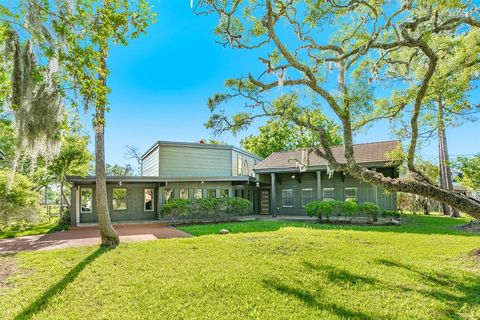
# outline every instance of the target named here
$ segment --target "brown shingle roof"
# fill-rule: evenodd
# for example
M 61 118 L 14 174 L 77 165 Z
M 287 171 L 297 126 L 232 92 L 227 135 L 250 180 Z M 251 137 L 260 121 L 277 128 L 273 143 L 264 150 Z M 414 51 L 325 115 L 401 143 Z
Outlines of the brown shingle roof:
M 360 164 L 375 163 L 385 163 L 392 160 L 387 157 L 387 153 L 397 148 L 402 143 L 396 139 L 395 141 L 388 141 L 369 143 L 358 144 L 354 145 L 354 153 L 356 162 Z M 306 156 L 306 152 L 301 150 L 295 150 L 297 151 L 277 152 L 272 154 L 256 166 L 255 170 L 262 171 L 277 169 L 282 169 L 297 168 L 296 161 L 291 159 L 297 159 L 303 162 L 302 156 Z M 328 162 L 314 153 L 310 153 L 309 158 L 308 166 L 311 167 L 326 166 Z M 346 162 L 344 155 L 344 146 L 338 146 L 332 148 L 333 155 L 341 164 Z

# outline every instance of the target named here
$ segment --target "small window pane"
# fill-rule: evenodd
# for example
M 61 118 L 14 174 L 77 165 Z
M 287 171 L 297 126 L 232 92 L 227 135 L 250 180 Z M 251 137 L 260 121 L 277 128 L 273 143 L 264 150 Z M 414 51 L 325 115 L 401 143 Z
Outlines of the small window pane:
M 180 195 L 179 195 L 181 199 L 187 199 L 189 198 L 189 194 L 188 189 L 180 189 Z
M 203 193 L 202 189 L 194 189 L 194 198 L 197 199 L 203 198 Z
M 358 189 L 355 187 L 347 187 L 349 188 L 345 188 L 345 200 L 358 200 Z
M 313 201 L 313 189 L 309 188 L 307 189 L 302 189 L 301 191 L 301 195 L 302 207 L 305 207 L 308 203 Z
M 216 189 L 208 189 L 208 197 L 211 198 L 216 198 Z
M 220 197 L 223 198 L 228 197 L 229 193 L 229 190 L 227 189 L 224 189 L 220 190 Z
M 172 199 L 174 199 L 174 189 L 172 188 L 165 188 L 164 191 L 165 198 L 165 202 L 167 202 Z
M 326 201 L 331 200 L 335 200 L 335 189 L 333 188 L 323 188 L 323 200 Z
M 113 210 L 127 210 L 127 189 L 125 188 L 114 188 L 112 192 L 112 204 Z
M 237 156 L 237 174 L 238 176 L 242 176 L 243 167 L 241 166 L 243 165 L 242 160 L 242 156 L 238 155 Z
M 154 195 L 154 189 L 145 189 L 144 192 L 144 211 L 153 211 L 154 209 L 154 201 L 153 203 Z
M 282 192 L 282 201 L 283 207 L 293 207 L 293 193 L 292 189 L 283 189 Z
M 92 212 L 92 189 L 90 188 L 81 188 L 81 212 L 84 213 L 88 213 Z

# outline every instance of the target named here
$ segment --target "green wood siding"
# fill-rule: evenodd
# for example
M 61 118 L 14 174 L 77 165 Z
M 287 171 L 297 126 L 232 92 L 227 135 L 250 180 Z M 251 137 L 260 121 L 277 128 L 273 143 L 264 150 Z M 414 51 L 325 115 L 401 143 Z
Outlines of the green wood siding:
M 231 150 L 226 149 L 210 148 L 203 146 L 198 147 L 190 146 L 175 146 L 161 145 L 159 157 L 159 176 L 166 177 L 194 177 L 205 176 L 210 177 L 231 176 L 232 172 L 231 157 Z
M 145 176 L 158 176 L 159 174 L 159 149 L 157 146 L 148 156 L 143 159 L 142 164 L 142 175 Z
M 116 184 L 109 184 L 107 187 L 107 192 L 111 221 L 145 220 L 151 220 L 156 219 L 158 192 L 155 184 L 124 184 L 120 186 Z M 127 189 L 127 210 L 113 210 L 112 201 L 112 190 L 115 188 L 123 188 Z M 82 213 L 80 210 L 80 223 L 93 222 L 97 222 L 98 220 L 95 197 L 96 198 L 95 185 L 86 185 L 79 188 L 91 188 L 93 192 L 93 209 L 91 213 Z M 154 189 L 155 195 L 154 200 L 154 211 L 144 211 L 144 189 Z
M 307 214 L 301 204 L 301 189 L 313 189 L 313 200 L 318 199 L 318 194 L 323 195 L 323 188 L 334 188 L 334 199 L 340 201 L 345 201 L 345 188 L 353 187 L 357 189 L 357 194 L 359 203 L 367 201 L 377 203 L 382 209 L 389 210 L 395 210 L 397 207 L 396 193 L 387 193 L 381 188 L 367 183 L 361 182 L 346 173 L 342 178 L 342 173 L 336 171 L 330 179 L 325 171 L 321 171 L 321 184 L 322 190 L 318 193 L 316 172 L 310 172 L 302 173 L 300 181 L 298 178 L 299 173 L 295 172 L 295 178 L 291 178 L 294 173 L 282 173 L 276 174 L 275 189 L 275 205 L 271 208 L 276 214 L 295 215 L 302 215 Z M 292 189 L 293 197 L 293 207 L 283 207 L 282 196 L 282 189 Z M 387 175 L 394 174 L 390 167 L 378 170 Z M 259 178 L 262 181 L 270 180 L 270 174 L 261 174 Z

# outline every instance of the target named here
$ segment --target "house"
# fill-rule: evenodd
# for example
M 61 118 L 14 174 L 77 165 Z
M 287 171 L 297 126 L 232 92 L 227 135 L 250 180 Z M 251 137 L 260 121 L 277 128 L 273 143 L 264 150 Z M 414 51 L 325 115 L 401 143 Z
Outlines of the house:
M 305 215 L 305 205 L 314 200 L 356 200 L 360 202 L 370 201 L 379 205 L 382 209 L 391 210 L 397 210 L 396 193 L 387 193 L 381 188 L 358 180 L 344 172 L 329 172 L 327 161 L 313 153 L 309 154 L 305 151 L 299 150 L 298 151 L 278 152 L 274 153 L 261 162 L 255 169 L 258 181 L 262 182 L 259 192 L 260 202 L 259 213 L 285 215 Z M 382 142 L 359 144 L 354 145 L 354 155 L 357 163 L 380 172 L 386 176 L 397 177 L 398 173 L 397 167 L 393 166 L 388 154 L 399 147 L 401 141 L 386 141 Z M 333 156 L 341 163 L 346 163 L 343 146 L 332 147 Z
M 187 199 L 211 197 L 241 197 L 251 200 L 256 207 L 257 198 L 254 168 L 262 159 L 241 149 L 228 145 L 208 144 L 203 141 L 196 143 L 158 141 L 142 155 L 141 176 L 107 177 L 107 191 L 109 199 L 110 214 L 112 221 L 143 220 L 159 219 L 161 206 L 170 199 L 179 198 Z M 71 224 L 98 222 L 95 206 L 95 176 L 87 177 L 67 177 L 72 186 Z
M 107 177 L 107 189 L 111 221 L 146 220 L 159 219 L 162 205 L 171 199 L 178 198 L 189 199 L 211 197 L 242 197 L 252 201 L 255 213 L 266 214 L 305 215 L 305 203 L 319 199 L 333 199 L 338 200 L 355 199 L 360 202 L 371 201 L 386 209 L 396 209 L 396 193 L 385 193 L 383 189 L 357 180 L 343 172 L 330 173 L 326 161 L 314 154 L 307 155 L 305 151 L 277 152 L 263 160 L 257 156 L 230 145 L 209 144 L 202 141 L 198 143 L 158 141 L 142 155 L 141 176 L 121 176 Z M 71 224 L 98 222 L 95 207 L 95 176 L 88 177 L 67 177 L 72 184 L 71 213 Z M 387 154 L 399 146 L 399 140 L 354 145 L 354 153 L 358 163 L 381 172 L 387 176 L 398 176 L 398 170 L 391 164 Z M 333 147 L 334 156 L 341 162 L 345 162 L 343 155 L 343 147 Z

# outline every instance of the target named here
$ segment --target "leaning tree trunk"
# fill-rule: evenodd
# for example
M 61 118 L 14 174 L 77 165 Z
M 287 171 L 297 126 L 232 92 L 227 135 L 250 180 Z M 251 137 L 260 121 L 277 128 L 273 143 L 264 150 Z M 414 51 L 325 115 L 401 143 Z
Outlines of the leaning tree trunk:
M 105 127 L 105 123 L 104 119 L 105 113 L 105 104 L 102 105 L 96 104 L 95 124 L 95 160 L 96 182 L 96 207 L 98 214 L 99 224 L 102 246 L 106 246 L 110 247 L 119 244 L 119 237 L 112 225 L 109 212 L 107 194 L 105 164 L 105 139 L 104 135 Z M 105 57 L 106 56 L 102 50 L 103 58 L 101 67 L 100 80 L 106 88 L 106 74 L 107 74 Z
M 439 159 L 439 164 L 440 186 L 445 189 L 453 191 L 453 181 L 451 169 L 449 161 L 449 156 L 446 135 L 444 115 L 444 110 L 443 101 L 441 97 L 438 100 L 438 112 L 437 116 L 438 120 L 438 137 Z M 444 215 L 449 215 L 453 217 L 459 217 L 459 211 L 454 207 L 452 207 L 447 204 L 443 202 L 441 204 Z

